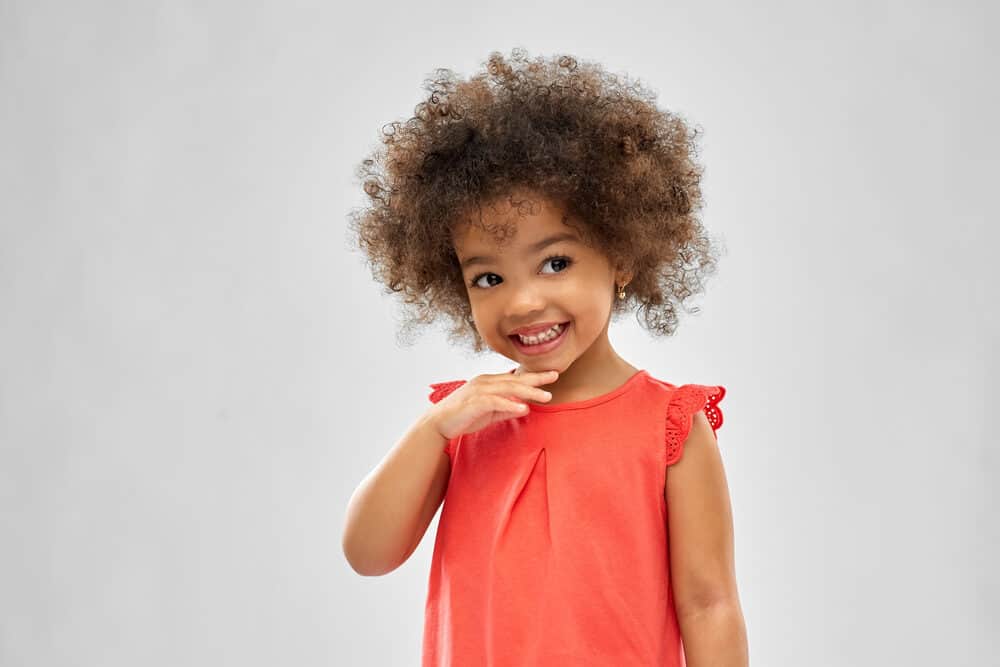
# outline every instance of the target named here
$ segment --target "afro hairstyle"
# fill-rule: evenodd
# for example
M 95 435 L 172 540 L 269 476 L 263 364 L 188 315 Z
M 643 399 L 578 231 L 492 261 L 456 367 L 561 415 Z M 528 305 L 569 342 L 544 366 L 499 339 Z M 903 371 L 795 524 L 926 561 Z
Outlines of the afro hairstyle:
M 355 170 L 367 198 L 367 206 L 350 212 L 350 240 L 366 254 L 374 280 L 384 285 L 386 294 L 403 293 L 402 342 L 418 327 L 443 316 L 449 321 L 448 341 L 483 351 L 484 343 L 475 326 L 465 283 L 452 241 L 454 230 L 464 224 L 482 225 L 482 207 L 516 192 L 534 192 L 564 205 L 565 219 L 578 221 L 585 237 L 604 253 L 612 265 L 632 275 L 626 300 L 613 299 L 612 317 L 636 309 L 639 323 L 656 335 L 671 336 L 677 326 L 677 307 L 704 288 L 704 279 L 716 270 L 717 250 L 700 222 L 702 167 L 696 162 L 699 128 L 691 126 L 678 114 L 656 108 L 656 96 L 636 81 L 606 73 L 601 66 L 566 55 L 530 59 L 524 49 L 514 48 L 509 57 L 492 51 L 482 71 L 464 81 L 449 69 L 439 69 L 423 82 L 427 94 L 408 120 L 382 126 L 379 145 Z M 501 240 L 510 229 L 491 229 Z

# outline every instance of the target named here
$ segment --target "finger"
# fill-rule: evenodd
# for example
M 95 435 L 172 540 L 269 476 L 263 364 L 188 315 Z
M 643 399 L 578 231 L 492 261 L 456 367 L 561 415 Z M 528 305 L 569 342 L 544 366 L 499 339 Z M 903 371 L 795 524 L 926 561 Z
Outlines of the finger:
M 495 374 L 498 376 L 504 376 L 527 377 L 540 375 L 545 376 L 551 374 L 558 376 L 558 371 L 554 370 L 532 371 L 524 371 L 521 367 L 517 367 L 512 373 L 510 372 Z
M 503 383 L 496 388 L 498 392 L 508 397 L 521 398 L 538 402 L 546 402 L 552 398 L 551 393 L 534 385 L 511 380 Z
M 529 411 L 529 406 L 525 403 L 498 396 L 495 399 L 495 410 L 505 413 L 508 413 L 514 416 L 519 416 L 525 414 Z
M 503 374 L 502 379 L 515 379 L 520 382 L 530 383 L 535 385 L 551 383 L 558 379 L 559 373 L 553 369 L 548 371 L 539 371 L 524 373 L 520 375 Z

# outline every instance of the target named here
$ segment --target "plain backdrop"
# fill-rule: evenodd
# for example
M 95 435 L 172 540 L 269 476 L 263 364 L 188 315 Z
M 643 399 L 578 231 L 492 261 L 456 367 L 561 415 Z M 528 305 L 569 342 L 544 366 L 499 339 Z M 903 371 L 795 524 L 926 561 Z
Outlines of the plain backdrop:
M 347 213 L 365 202 L 353 169 L 377 144 L 382 125 L 409 117 L 424 94 L 420 83 L 441 66 L 469 77 L 492 51 L 573 55 L 635 78 L 658 93 L 658 103 L 703 128 L 704 226 L 726 247 L 718 271 L 672 338 L 653 338 L 630 316 L 612 325 L 612 344 L 630 362 L 669 382 L 726 385 L 720 441 L 733 499 L 738 579 L 754 666 L 996 665 L 1000 619 L 997 439 L 987 423 L 996 401 L 997 343 L 998 10 L 993 3 L 824 2 L 820 3 L 469 3 L 88 2 L 0 1 L 0 664 L 4 667 L 231 665 L 418 665 L 428 571 L 437 517 L 411 560 L 386 577 L 355 575 L 340 548 L 349 495 L 429 403 L 429 383 L 510 369 L 509 359 L 449 348 L 442 327 L 429 328 L 411 346 L 397 342 L 398 306 L 375 282 L 347 235 Z

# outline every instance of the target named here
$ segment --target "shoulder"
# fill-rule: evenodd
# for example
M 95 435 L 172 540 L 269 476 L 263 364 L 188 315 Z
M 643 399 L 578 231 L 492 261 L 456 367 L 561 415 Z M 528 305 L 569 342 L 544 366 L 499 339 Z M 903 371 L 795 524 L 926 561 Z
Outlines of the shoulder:
M 680 460 L 688 439 L 715 440 L 717 430 L 723 425 L 723 414 L 719 404 L 726 394 L 726 388 L 722 385 L 689 383 L 677 385 L 649 376 L 650 384 L 658 394 L 664 427 L 664 444 L 666 451 L 666 464 L 671 465 Z

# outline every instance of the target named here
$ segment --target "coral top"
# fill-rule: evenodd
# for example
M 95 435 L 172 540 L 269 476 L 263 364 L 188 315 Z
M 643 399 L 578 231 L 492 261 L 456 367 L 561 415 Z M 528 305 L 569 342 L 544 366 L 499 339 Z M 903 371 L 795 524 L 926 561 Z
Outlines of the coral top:
M 422 660 L 423 667 L 594 666 L 622 667 L 685 666 L 685 658 L 671 589 L 665 489 L 667 466 L 679 460 L 695 412 L 704 409 L 714 431 L 724 421 L 718 404 L 725 394 L 725 387 L 690 384 L 675 387 L 640 370 L 616 390 L 588 399 L 554 405 L 532 404 L 528 413 L 452 439 L 445 448 L 453 463 L 434 545 L 425 609 Z M 465 381 L 434 383 L 429 399 L 437 403 Z

